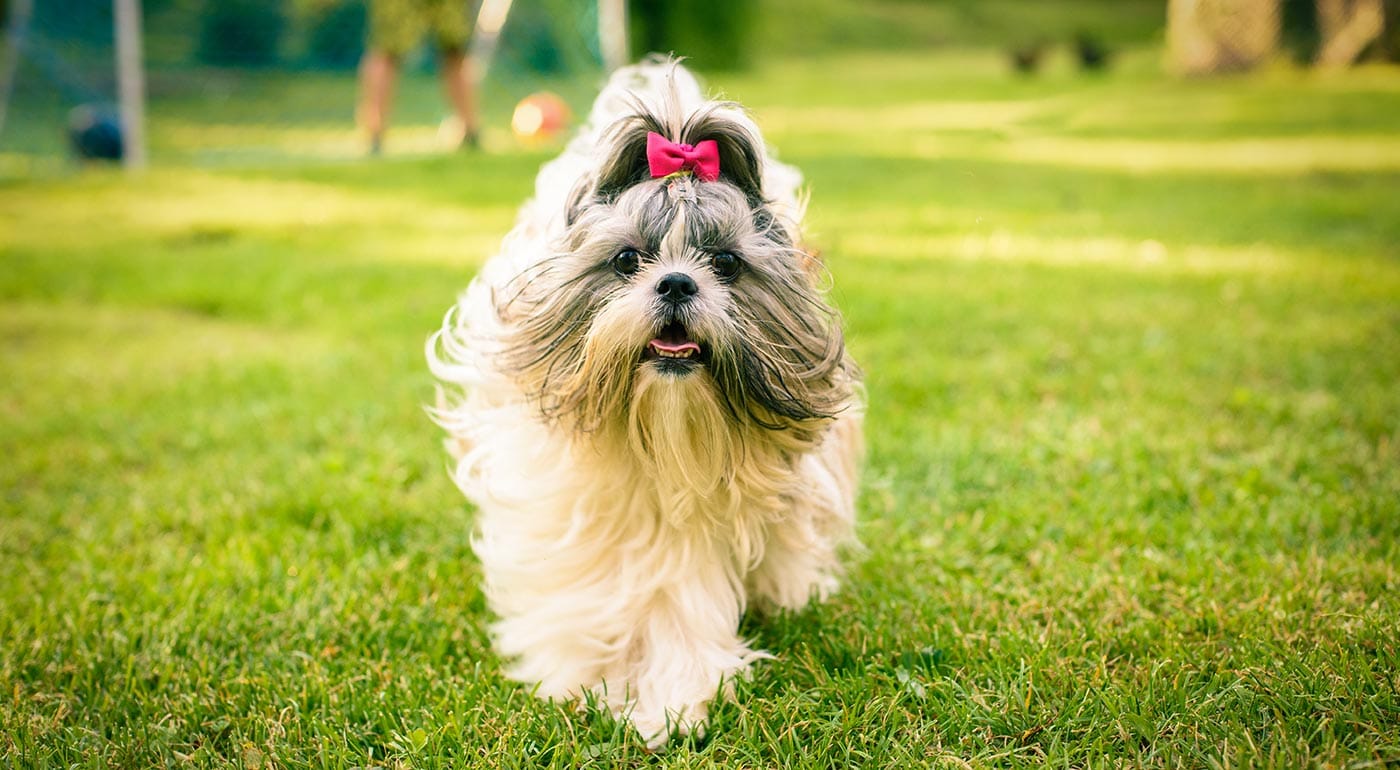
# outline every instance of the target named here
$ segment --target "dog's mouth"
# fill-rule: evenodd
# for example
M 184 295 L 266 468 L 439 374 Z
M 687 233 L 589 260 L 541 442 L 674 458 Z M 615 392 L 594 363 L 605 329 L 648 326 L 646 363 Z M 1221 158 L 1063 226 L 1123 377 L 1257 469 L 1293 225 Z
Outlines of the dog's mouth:
M 681 370 L 703 362 L 704 350 L 699 343 L 692 339 L 683 324 L 678 321 L 671 321 L 658 332 L 657 336 L 648 343 L 643 355 L 643 360 L 659 362 L 664 368 Z

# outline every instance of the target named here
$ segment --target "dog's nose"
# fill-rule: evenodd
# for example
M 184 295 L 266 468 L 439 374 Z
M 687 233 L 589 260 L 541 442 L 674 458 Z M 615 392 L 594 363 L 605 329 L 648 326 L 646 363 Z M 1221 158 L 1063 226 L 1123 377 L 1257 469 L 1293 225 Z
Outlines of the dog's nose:
M 687 301 L 698 292 L 698 287 L 694 280 L 687 274 L 674 272 L 664 276 L 656 286 L 657 293 L 664 299 L 676 305 Z

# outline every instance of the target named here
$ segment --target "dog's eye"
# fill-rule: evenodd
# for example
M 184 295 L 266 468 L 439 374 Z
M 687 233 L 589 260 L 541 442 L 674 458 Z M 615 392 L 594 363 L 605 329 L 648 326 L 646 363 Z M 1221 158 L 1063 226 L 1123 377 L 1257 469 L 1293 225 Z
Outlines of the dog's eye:
M 742 263 L 740 259 L 734 254 L 727 252 L 722 252 L 714 255 L 711 260 L 712 266 L 717 274 L 723 278 L 732 278 L 738 273 Z
M 629 276 L 637 272 L 640 266 L 640 256 L 639 252 L 633 249 L 623 249 L 614 256 L 611 261 L 614 270 L 620 275 L 625 276 Z

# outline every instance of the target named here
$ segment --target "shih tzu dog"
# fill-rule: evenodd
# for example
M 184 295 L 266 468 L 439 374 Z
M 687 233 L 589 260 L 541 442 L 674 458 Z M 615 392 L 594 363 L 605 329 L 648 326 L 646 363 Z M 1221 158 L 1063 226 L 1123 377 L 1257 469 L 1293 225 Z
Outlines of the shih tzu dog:
M 754 123 L 736 104 L 705 100 L 693 76 L 673 61 L 656 58 L 614 74 L 578 137 L 539 173 L 534 198 L 427 345 L 431 370 L 444 384 L 433 417 L 448 431 L 456 483 L 480 510 L 473 546 L 482 564 L 495 644 L 513 678 L 536 685 L 540 697 L 595 700 L 632 724 L 652 747 L 704 727 L 708 703 L 763 653 L 737 634 L 746 607 L 793 611 L 836 590 L 841 573 L 838 551 L 851 542 L 861 436 L 860 375 L 844 349 L 839 316 L 824 296 L 823 267 L 799 240 L 799 174 L 770 157 Z

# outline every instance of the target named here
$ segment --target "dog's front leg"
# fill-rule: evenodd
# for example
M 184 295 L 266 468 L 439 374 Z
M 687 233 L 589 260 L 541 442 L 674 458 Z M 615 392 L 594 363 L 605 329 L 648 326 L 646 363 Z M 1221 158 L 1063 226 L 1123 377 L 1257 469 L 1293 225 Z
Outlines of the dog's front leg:
M 693 559 L 691 567 L 659 587 L 638 618 L 640 632 L 631 662 L 631 722 L 652 749 L 665 743 L 670 734 L 703 734 L 710 700 L 721 694 L 728 698 L 732 693 L 731 677 L 739 674 L 754 660 L 767 655 L 750 649 L 736 633 L 743 605 L 738 582 L 719 559 Z
M 819 452 L 805 457 L 798 468 L 801 492 L 787 498 L 789 509 L 786 515 L 768 527 L 762 559 L 746 579 L 752 602 L 763 609 L 799 610 L 812 601 L 823 601 L 839 588 L 842 570 L 839 556 L 841 549 L 855 544 L 853 529 L 856 462 L 860 452 L 860 420 L 857 414 L 840 419 L 832 428 Z
M 790 527 L 777 533 L 769 540 L 763 560 L 748 579 L 755 606 L 764 611 L 780 610 L 798 611 L 812 601 L 822 601 L 836 592 L 840 584 L 836 545 L 810 529 L 804 531 L 795 527 Z

